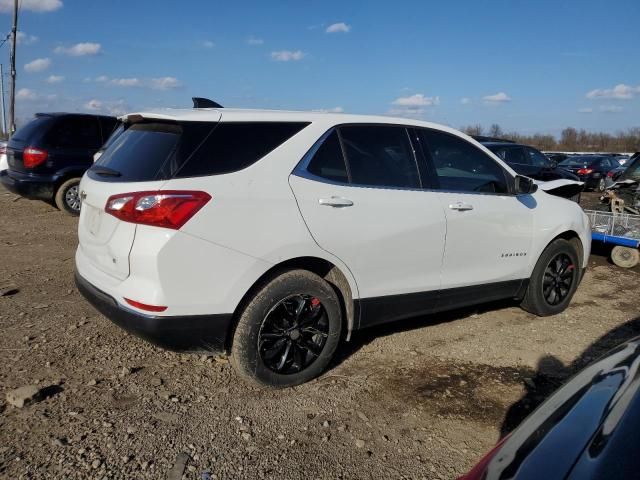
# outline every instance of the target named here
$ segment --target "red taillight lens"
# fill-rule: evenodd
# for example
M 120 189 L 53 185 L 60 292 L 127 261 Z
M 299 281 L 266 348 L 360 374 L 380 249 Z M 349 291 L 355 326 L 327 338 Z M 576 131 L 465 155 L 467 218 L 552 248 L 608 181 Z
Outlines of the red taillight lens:
M 582 168 L 582 169 L 577 170 L 577 174 L 580 175 L 587 175 L 593 172 L 593 169 L 586 168 Z
M 31 147 L 26 147 L 23 152 L 23 162 L 25 168 L 33 168 L 41 164 L 46 161 L 48 157 L 48 153 L 47 151 Z
M 7 149 L 6 145 L 0 145 L 0 155 L 6 154 L 7 153 Z
M 614 172 L 613 171 L 609 171 L 607 174 L 607 177 L 612 178 L 614 176 Z
M 162 312 L 166 310 L 168 306 L 157 306 L 145 304 L 134 300 L 129 299 L 125 297 L 124 300 L 130 305 L 139 309 L 148 311 L 153 312 Z
M 105 206 L 105 211 L 123 221 L 173 229 L 179 229 L 205 205 L 212 197 L 205 192 L 197 191 L 144 191 L 116 195 L 109 197 Z

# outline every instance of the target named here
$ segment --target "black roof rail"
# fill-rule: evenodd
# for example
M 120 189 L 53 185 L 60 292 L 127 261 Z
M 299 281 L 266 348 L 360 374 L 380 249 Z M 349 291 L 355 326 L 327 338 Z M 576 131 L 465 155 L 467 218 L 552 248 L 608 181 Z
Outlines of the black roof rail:
M 517 142 L 511 140 L 494 137 L 478 135 L 471 135 L 472 138 L 479 142 L 498 142 L 511 143 L 515 143 Z
M 200 97 L 192 97 L 193 104 L 193 108 L 223 108 L 222 105 L 218 104 L 218 103 L 206 98 Z

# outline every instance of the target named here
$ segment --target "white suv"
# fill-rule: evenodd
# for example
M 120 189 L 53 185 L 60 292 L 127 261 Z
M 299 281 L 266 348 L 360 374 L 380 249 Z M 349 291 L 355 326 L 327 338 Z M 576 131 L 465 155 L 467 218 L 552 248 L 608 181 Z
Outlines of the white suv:
M 552 315 L 565 310 L 580 281 L 591 249 L 588 219 L 577 204 L 538 189 L 531 179 L 516 175 L 506 164 L 472 138 L 447 127 L 414 120 L 337 114 L 216 109 L 195 109 L 132 114 L 121 117 L 126 128 L 82 179 L 76 280 L 81 293 L 101 312 L 122 327 L 157 344 L 179 351 L 227 351 L 241 376 L 265 385 L 281 387 L 302 383 L 320 374 L 328 365 L 341 338 L 349 339 L 353 331 L 373 325 L 498 299 L 517 299 L 525 309 L 538 315 Z

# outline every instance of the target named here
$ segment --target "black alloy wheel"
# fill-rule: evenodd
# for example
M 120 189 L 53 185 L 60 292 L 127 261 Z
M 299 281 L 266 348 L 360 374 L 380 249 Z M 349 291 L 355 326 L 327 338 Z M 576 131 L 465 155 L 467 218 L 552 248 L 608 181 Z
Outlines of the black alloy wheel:
M 544 272 L 543 283 L 543 295 L 546 302 L 550 305 L 554 306 L 563 302 L 569 294 L 574 280 L 575 272 L 575 266 L 569 256 L 562 252 L 551 259 Z
M 327 313 L 321 301 L 315 296 L 304 294 L 295 294 L 287 297 L 280 301 L 268 312 L 261 325 L 258 337 L 258 348 L 259 354 L 265 366 L 273 372 L 283 375 L 296 374 L 306 369 L 313 364 L 323 351 L 329 335 L 329 321 Z

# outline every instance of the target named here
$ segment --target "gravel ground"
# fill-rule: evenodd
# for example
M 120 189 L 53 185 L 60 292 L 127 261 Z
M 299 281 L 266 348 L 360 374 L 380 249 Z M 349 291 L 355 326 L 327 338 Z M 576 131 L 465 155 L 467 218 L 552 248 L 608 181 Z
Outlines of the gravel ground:
M 561 315 L 540 320 L 507 302 L 442 314 L 360 332 L 342 349 L 334 366 L 321 378 L 302 386 L 281 391 L 260 390 L 241 383 L 224 357 L 182 355 L 164 352 L 118 329 L 84 302 L 73 286 L 73 257 L 76 244 L 76 220 L 41 202 L 26 201 L 4 191 L 0 193 L 0 292 L 13 289 L 0 298 L 0 478 L 193 478 L 403 478 L 450 479 L 462 473 L 571 373 L 618 342 L 640 333 L 639 270 L 622 270 L 608 263 L 605 250 L 592 256 L 586 277 L 569 309 Z M 20 409 L 10 404 L 5 396 L 10 390 L 36 384 L 42 397 Z

